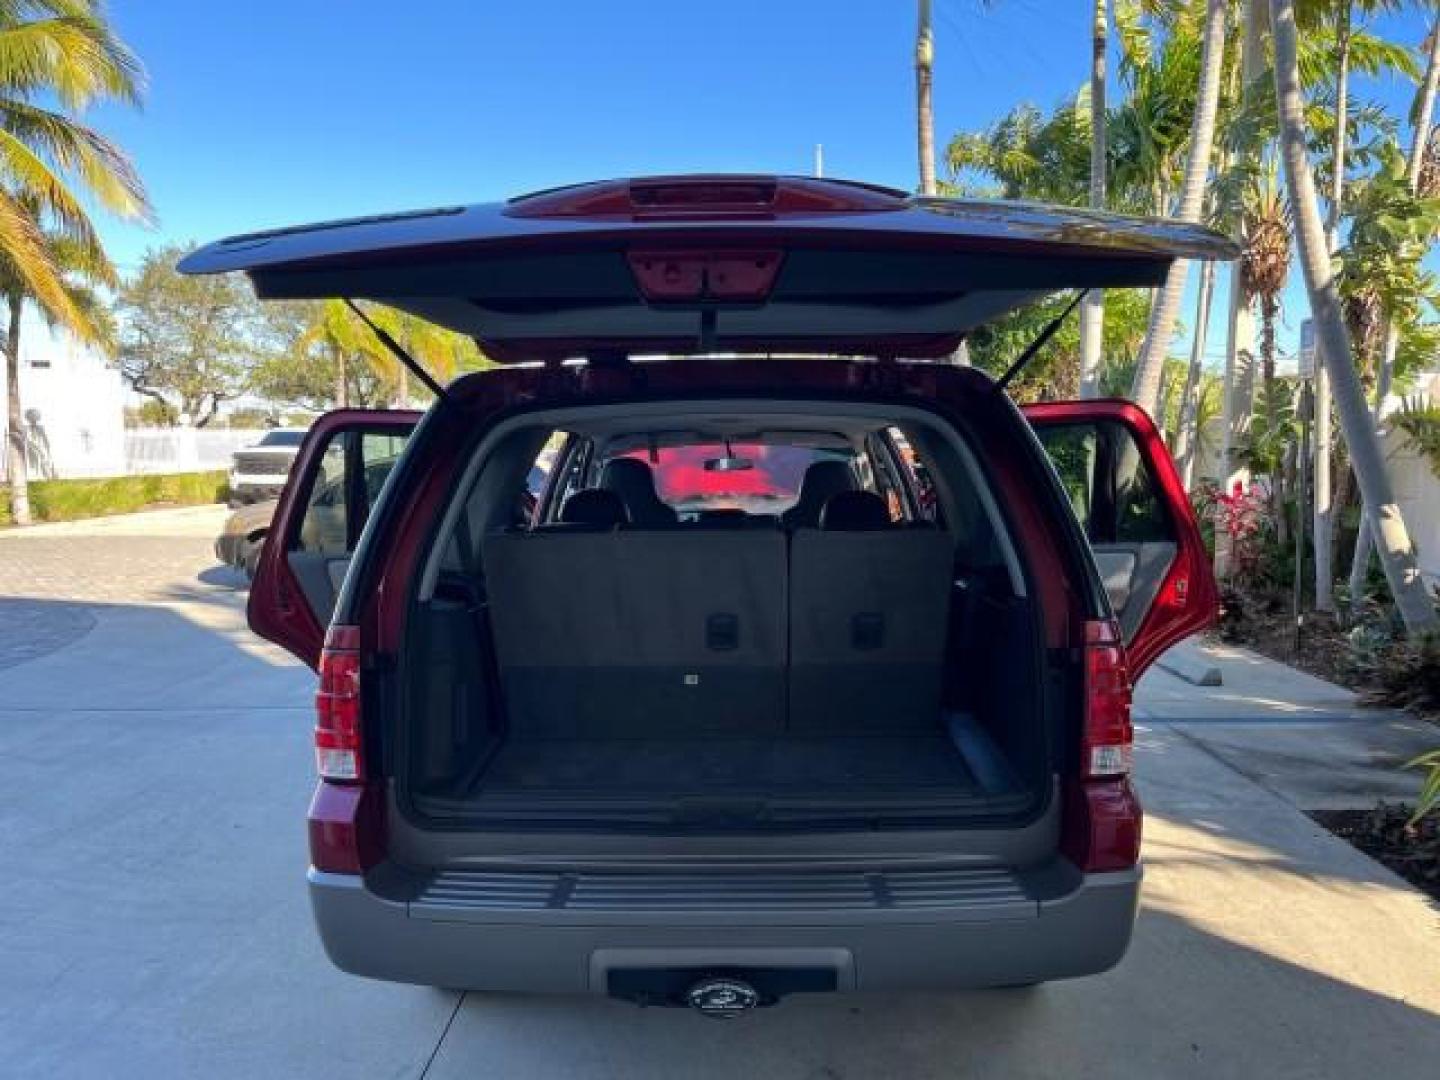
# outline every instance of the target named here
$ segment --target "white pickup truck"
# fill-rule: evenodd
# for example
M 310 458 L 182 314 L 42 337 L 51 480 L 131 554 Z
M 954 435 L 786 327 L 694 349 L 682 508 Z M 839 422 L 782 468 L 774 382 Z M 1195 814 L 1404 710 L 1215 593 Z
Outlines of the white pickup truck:
M 248 504 L 277 497 L 287 478 L 307 429 L 278 427 L 265 433 L 257 443 L 233 452 L 229 479 L 230 501 L 232 506 Z

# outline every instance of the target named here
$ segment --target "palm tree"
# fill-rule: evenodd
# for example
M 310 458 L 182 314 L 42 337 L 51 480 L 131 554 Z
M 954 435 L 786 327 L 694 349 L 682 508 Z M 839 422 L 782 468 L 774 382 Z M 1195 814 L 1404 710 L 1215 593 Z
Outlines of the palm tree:
M 1089 102 L 1091 138 L 1089 190 L 1090 206 L 1103 210 L 1106 206 L 1107 158 L 1106 141 L 1106 65 L 1108 34 L 1108 0 L 1095 0 L 1092 34 L 1092 53 Z M 1084 300 L 1080 312 L 1080 397 L 1094 397 L 1098 391 L 1098 381 L 1103 339 L 1104 293 L 1093 289 Z
M 933 65 L 934 49 L 931 0 L 918 0 L 918 20 L 915 57 L 917 105 L 917 139 L 921 195 L 933 196 L 937 193 L 935 165 L 933 105 Z
M 1227 0 L 1207 0 L 1202 38 L 1201 67 L 1188 158 L 1177 215 L 1182 221 L 1200 221 L 1221 89 L 1227 9 Z M 1149 331 L 1138 362 L 1131 397 L 1152 413 L 1158 408 L 1163 364 L 1175 326 L 1188 272 L 1188 262 L 1181 260 L 1173 264 L 1154 305 Z
M 75 286 L 75 275 L 99 285 L 114 285 L 115 273 L 103 250 L 83 201 L 86 196 L 108 211 L 125 216 L 145 216 L 149 209 L 139 178 L 121 149 L 75 118 L 91 104 L 107 100 L 138 104 L 144 78 L 139 62 L 108 26 L 93 0 L 5 0 L 0 3 L 0 270 L 7 316 L 6 339 L 8 455 L 13 521 L 28 525 L 30 513 L 19 382 L 21 322 L 27 302 L 34 300 L 49 319 L 87 341 L 98 338 L 97 326 Z
M 1174 448 L 1176 461 L 1187 489 L 1191 486 L 1199 447 L 1201 425 L 1200 406 L 1200 390 L 1203 374 L 1203 360 L 1206 347 L 1215 276 L 1213 263 L 1206 263 L 1202 267 L 1196 305 L 1196 322 L 1193 334 L 1191 353 L 1181 398 Z
M 1242 293 L 1258 300 L 1261 322 L 1259 351 L 1263 386 L 1267 395 L 1275 382 L 1275 330 L 1280 298 L 1288 277 L 1291 253 L 1291 224 L 1289 207 L 1280 190 L 1273 161 L 1259 181 L 1250 187 L 1242 209 L 1239 269 Z
M 1226 472 L 1225 487 L 1229 488 L 1232 453 L 1248 429 L 1254 402 L 1254 337 L 1253 294 L 1248 292 L 1238 261 L 1230 267 L 1228 278 L 1229 301 L 1222 399 L 1221 463 Z M 1244 0 L 1240 68 L 1239 111 L 1244 121 L 1233 126 L 1229 143 L 1231 170 L 1221 180 L 1222 184 L 1258 159 L 1268 135 L 1263 125 L 1252 118 L 1261 112 L 1262 96 L 1261 80 L 1265 72 L 1264 26 L 1267 0 Z M 1243 195 L 1228 199 L 1222 195 L 1217 201 L 1231 217 L 1233 229 L 1238 232 Z M 1215 570 L 1223 576 L 1228 552 L 1217 542 Z M 1249 175 L 1237 175 L 1242 191 L 1251 183 Z
M 329 388 L 310 379 L 303 386 L 304 394 L 292 394 L 298 399 L 323 400 L 327 397 L 338 407 L 406 407 L 409 403 L 409 372 L 342 300 L 330 300 L 312 306 L 281 361 L 289 374 L 299 358 L 307 369 L 318 365 Z M 394 308 L 375 307 L 366 314 L 404 347 L 407 352 L 443 385 L 459 372 L 483 366 L 487 362 L 471 339 Z M 279 387 L 260 387 L 283 398 L 292 396 Z
M 1163 217 L 1167 212 L 1180 171 L 1178 163 L 1190 137 L 1196 106 L 1201 57 L 1200 41 L 1186 20 L 1168 19 L 1170 30 L 1156 46 L 1153 29 L 1140 19 L 1146 5 L 1130 0 L 1115 5 L 1116 34 L 1121 45 L 1119 71 L 1126 95 L 1106 120 L 1110 170 L 1108 192 L 1110 206 Z
M 1314 445 L 1312 531 L 1314 556 L 1315 606 L 1318 611 L 1333 612 L 1333 514 L 1331 465 L 1333 442 L 1331 397 L 1326 367 L 1323 362 L 1316 365 L 1314 377 Z M 1333 252 L 1339 248 L 1339 225 L 1343 210 L 1345 186 L 1353 0 L 1338 0 L 1335 16 L 1334 89 L 1335 94 L 1330 202 L 1326 229 L 1328 249 Z
M 1406 170 L 1406 179 L 1411 195 L 1419 192 L 1432 138 L 1432 120 L 1437 89 L 1440 84 L 1440 17 L 1431 26 L 1428 38 L 1429 53 L 1423 84 L 1416 102 L 1414 134 Z M 1374 405 L 1374 416 L 1376 421 L 1390 389 L 1400 337 L 1399 324 L 1382 302 L 1385 311 L 1382 334 L 1383 346 L 1376 382 Z M 1352 596 L 1358 595 L 1368 571 L 1372 551 L 1376 538 L 1371 527 L 1371 515 L 1365 513 L 1356 541 L 1349 579 Z
M 1296 221 L 1296 238 L 1316 328 L 1319 353 L 1330 370 L 1335 402 L 1386 577 L 1407 630 L 1413 635 L 1435 630 L 1440 624 L 1417 566 L 1413 547 L 1393 491 L 1357 374 L 1348 360 L 1352 353 L 1331 264 L 1306 143 L 1307 137 L 1297 58 L 1298 40 L 1293 0 L 1270 0 L 1274 58 L 1274 78 L 1283 162 Z

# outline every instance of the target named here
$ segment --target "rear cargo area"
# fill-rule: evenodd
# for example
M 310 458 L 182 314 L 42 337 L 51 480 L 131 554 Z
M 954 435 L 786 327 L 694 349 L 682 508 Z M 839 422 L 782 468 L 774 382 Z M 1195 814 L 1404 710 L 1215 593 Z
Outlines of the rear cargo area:
M 404 766 L 408 803 L 421 817 L 453 827 L 541 827 L 735 830 L 970 821 L 1024 816 L 1049 784 L 1041 676 L 1034 611 L 999 574 L 956 572 L 953 539 L 940 528 L 830 532 L 814 529 L 530 530 L 495 534 L 484 542 L 486 588 L 467 602 L 454 595 L 474 588 L 454 582 L 421 608 L 406 679 L 410 716 Z

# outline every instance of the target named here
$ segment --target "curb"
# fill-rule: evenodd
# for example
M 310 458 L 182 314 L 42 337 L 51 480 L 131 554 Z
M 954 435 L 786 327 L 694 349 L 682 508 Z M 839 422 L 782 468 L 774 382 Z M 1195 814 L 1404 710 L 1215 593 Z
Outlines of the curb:
M 1203 659 L 1172 652 L 1156 660 L 1156 665 L 1171 674 L 1193 685 L 1208 687 L 1222 686 L 1223 682 L 1221 671 L 1219 667 Z

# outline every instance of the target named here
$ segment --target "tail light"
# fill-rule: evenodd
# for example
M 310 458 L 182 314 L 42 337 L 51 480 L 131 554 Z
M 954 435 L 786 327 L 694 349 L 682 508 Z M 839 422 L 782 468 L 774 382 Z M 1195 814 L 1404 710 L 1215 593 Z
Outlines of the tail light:
M 1131 717 L 1131 689 L 1125 652 L 1118 626 L 1113 620 L 1095 620 L 1085 624 L 1084 669 L 1084 717 L 1079 775 L 1066 784 L 1062 850 L 1083 872 L 1117 871 L 1132 867 L 1139 859 L 1143 811 L 1129 781 L 1133 760 L 1133 725 Z
M 324 780 L 352 782 L 364 779 L 361 714 L 359 632 L 355 626 L 332 626 L 327 634 L 319 665 L 319 685 L 316 696 L 315 754 L 319 774 Z
M 1133 726 L 1131 716 L 1131 688 L 1125 654 L 1118 626 L 1113 620 L 1087 621 L 1085 628 L 1085 720 L 1082 741 L 1081 771 L 1083 779 L 1096 779 L 1129 775 L 1133 762 Z

